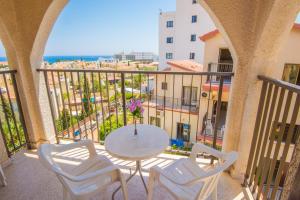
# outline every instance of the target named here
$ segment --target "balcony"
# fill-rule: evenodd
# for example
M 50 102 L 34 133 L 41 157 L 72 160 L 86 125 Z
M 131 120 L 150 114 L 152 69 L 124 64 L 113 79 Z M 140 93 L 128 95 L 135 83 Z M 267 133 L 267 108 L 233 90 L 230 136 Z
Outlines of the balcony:
M 233 72 L 233 64 L 231 63 L 209 63 L 208 66 L 208 72 L 229 72 L 229 73 Z M 220 81 L 219 77 L 208 77 L 208 79 L 207 80 L 212 82 L 216 82 Z M 231 83 L 231 77 L 229 76 L 225 77 L 224 78 L 224 82 L 227 83 Z
M 157 109 L 162 111 L 165 109 L 173 110 L 171 109 L 173 109 L 177 111 L 178 112 L 191 112 L 191 114 L 197 115 L 197 113 L 199 110 L 199 106 L 198 104 L 199 100 L 192 100 L 188 98 L 178 98 L 159 96 L 151 95 L 149 98 L 150 106 L 155 107 L 157 106 Z M 147 102 L 145 102 L 144 105 L 147 105 Z

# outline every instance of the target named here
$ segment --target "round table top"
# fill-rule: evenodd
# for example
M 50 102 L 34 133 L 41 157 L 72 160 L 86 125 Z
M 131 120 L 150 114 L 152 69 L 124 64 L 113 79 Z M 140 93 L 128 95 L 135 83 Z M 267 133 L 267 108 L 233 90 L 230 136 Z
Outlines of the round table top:
M 106 137 L 105 142 L 105 148 L 107 152 L 113 156 L 123 160 L 137 161 L 142 160 L 149 159 L 156 156 L 162 152 L 166 149 L 169 143 L 169 137 L 167 133 L 162 129 L 152 125 L 148 125 L 138 124 L 137 127 L 138 135 L 134 137 L 134 125 L 125 126 L 116 130 L 112 132 Z

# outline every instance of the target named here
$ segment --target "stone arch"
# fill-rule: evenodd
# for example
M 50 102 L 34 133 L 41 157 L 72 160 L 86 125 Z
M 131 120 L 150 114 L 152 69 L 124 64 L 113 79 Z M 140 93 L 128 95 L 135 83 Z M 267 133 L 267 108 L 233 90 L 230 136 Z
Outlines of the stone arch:
M 40 66 L 42 61 L 45 48 L 47 42 L 50 34 L 55 23 L 58 17 L 61 13 L 68 2 L 68 0 L 56 0 L 51 3 L 46 12 L 41 22 L 35 38 L 31 52 L 30 59 L 32 65 L 35 66 Z

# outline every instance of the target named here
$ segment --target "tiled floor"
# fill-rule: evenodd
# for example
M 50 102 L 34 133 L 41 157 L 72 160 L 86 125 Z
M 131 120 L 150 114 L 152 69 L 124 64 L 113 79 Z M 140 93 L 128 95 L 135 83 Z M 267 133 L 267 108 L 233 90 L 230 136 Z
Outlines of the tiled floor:
M 7 178 L 8 186 L 6 187 L 0 187 L 0 199 L 7 200 L 58 200 L 62 199 L 62 186 L 54 174 L 43 167 L 39 161 L 38 156 L 36 151 L 24 151 L 18 153 L 10 165 L 3 169 Z M 218 199 L 233 200 L 244 199 L 241 187 L 239 183 L 231 178 L 228 174 L 224 173 L 221 178 L 218 187 Z M 143 162 L 142 164 L 146 181 L 148 176 L 147 170 L 152 166 L 156 165 L 161 166 L 167 165 L 175 160 L 180 158 L 180 156 L 166 154 L 162 154 L 154 158 Z M 129 195 L 129 199 L 138 200 L 146 199 L 146 194 L 141 181 L 139 177 L 135 176 L 128 184 Z M 67 167 L 72 167 L 79 163 L 79 161 L 85 158 L 86 154 L 85 149 L 79 152 L 60 155 L 60 162 Z M 129 174 L 129 168 L 134 166 L 135 162 L 129 162 L 116 159 L 109 156 L 102 146 L 98 145 L 97 148 L 98 153 L 108 156 L 113 162 L 121 167 L 123 172 L 127 175 Z M 172 199 L 170 195 L 165 191 L 162 188 L 156 187 L 154 199 L 164 200 L 165 199 Z M 118 185 L 113 185 L 93 199 L 111 199 L 111 194 Z M 199 161 L 202 165 L 206 165 L 209 161 L 204 159 Z M 123 199 L 120 191 L 116 196 L 116 199 Z

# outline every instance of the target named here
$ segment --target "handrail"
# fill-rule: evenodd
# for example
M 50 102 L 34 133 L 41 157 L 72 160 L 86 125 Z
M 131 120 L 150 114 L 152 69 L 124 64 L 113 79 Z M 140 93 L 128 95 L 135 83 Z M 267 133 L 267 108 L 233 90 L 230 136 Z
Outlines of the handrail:
M 266 75 L 258 75 L 258 79 L 264 81 L 275 84 L 276 85 L 289 90 L 296 93 L 300 94 L 300 86 L 293 84 L 280 80 L 265 76 Z
M 0 74 L 13 73 L 17 73 L 17 70 L 13 69 L 9 70 L 0 70 Z
M 46 68 L 38 68 L 37 71 L 40 72 L 46 71 L 51 72 L 51 71 L 56 72 L 94 72 L 113 73 L 119 73 L 146 74 L 159 74 L 184 75 L 201 75 L 220 76 L 234 76 L 234 73 L 230 72 L 181 72 L 163 71 L 139 71 L 121 70 L 110 70 L 92 69 L 64 69 Z
M 221 63 L 215 62 L 211 62 L 207 64 L 213 64 L 218 65 L 216 64 L 221 65 L 229 65 L 233 66 L 233 63 Z

